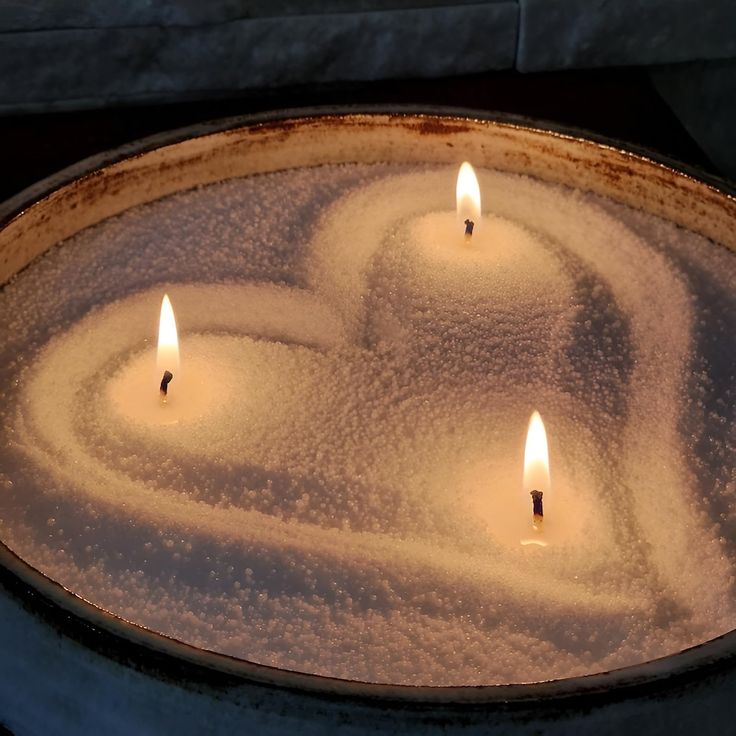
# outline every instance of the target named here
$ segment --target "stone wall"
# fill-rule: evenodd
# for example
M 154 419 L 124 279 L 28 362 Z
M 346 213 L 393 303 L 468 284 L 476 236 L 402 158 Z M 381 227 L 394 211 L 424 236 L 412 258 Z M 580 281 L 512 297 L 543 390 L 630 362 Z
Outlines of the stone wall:
M 520 0 L 520 34 L 517 66 L 522 71 L 544 71 L 554 69 L 589 68 L 612 66 L 638 66 L 691 61 L 695 59 L 722 59 L 736 56 L 736 3 L 720 0 L 582 0 Z
M 81 0 L 47 0 L 34 3 L 0 2 L 0 82 L 0 112 L 74 109 L 119 103 L 189 99 L 237 93 L 242 90 L 325 82 L 444 76 L 512 68 L 515 62 L 519 9 L 515 0 L 453 4 L 427 0 L 369 0 L 294 3 L 287 0 L 223 0 L 149 3 L 145 0 L 85 2 Z
M 125 0 L 0 0 L 0 113 L 54 109 L 74 109 L 133 101 L 192 99 L 204 96 L 233 94 L 243 90 L 323 82 L 447 76 L 514 68 L 524 71 L 656 64 L 736 57 L 736 5 L 728 0 L 475 0 L 207 0 Z
M 0 114 L 70 110 L 134 103 L 178 101 L 231 96 L 244 91 L 340 81 L 362 81 L 397 78 L 431 78 L 513 69 L 525 72 L 617 66 L 654 66 L 654 83 L 698 143 L 725 172 L 736 179 L 736 166 L 729 139 L 736 120 L 736 104 L 730 92 L 736 85 L 736 3 L 731 0 L 445 0 L 121 0 L 0 0 Z

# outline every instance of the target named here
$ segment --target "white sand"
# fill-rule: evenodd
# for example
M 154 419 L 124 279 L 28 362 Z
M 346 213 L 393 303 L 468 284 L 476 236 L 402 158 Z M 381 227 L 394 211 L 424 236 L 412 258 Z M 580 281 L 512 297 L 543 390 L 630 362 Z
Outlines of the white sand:
M 0 351 L 0 538 L 31 564 L 88 600 L 129 620 L 202 647 L 280 667 L 369 681 L 445 685 L 531 681 L 595 672 L 663 656 L 730 630 L 736 623 L 733 589 L 736 557 L 735 398 L 736 256 L 684 230 L 585 194 L 489 171 L 479 171 L 486 215 L 474 244 L 453 241 L 454 170 L 445 167 L 341 166 L 282 173 L 218 184 L 135 209 L 77 236 L 30 267 L 0 293 L 4 343 Z M 133 375 L 154 362 L 157 311 L 164 289 L 171 295 L 182 341 L 182 372 L 170 385 L 172 407 L 187 402 L 186 369 L 205 382 L 176 424 L 157 422 L 156 380 L 141 414 Z M 550 435 L 552 490 L 545 498 L 547 547 L 523 546 L 532 507 L 520 484 L 524 436 L 530 412 L 540 410 Z

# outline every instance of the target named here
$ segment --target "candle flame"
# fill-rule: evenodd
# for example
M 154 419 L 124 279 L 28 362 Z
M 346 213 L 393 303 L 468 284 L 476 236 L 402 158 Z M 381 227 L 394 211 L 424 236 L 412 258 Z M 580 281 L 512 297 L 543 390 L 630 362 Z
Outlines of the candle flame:
M 458 219 L 463 222 L 468 218 L 477 225 L 481 216 L 481 200 L 479 184 L 475 173 L 471 164 L 467 162 L 463 162 L 458 173 L 456 189 L 456 203 Z
M 179 367 L 179 350 L 176 324 L 173 309 L 169 297 L 165 294 L 162 301 L 160 316 L 158 339 L 157 362 L 157 367 L 159 371 L 169 371 L 176 373 Z
M 524 468 L 523 481 L 524 491 L 528 493 L 533 490 L 537 490 L 546 494 L 550 489 L 549 459 L 547 438 L 544 424 L 538 411 L 534 411 L 529 422 L 524 455 Z

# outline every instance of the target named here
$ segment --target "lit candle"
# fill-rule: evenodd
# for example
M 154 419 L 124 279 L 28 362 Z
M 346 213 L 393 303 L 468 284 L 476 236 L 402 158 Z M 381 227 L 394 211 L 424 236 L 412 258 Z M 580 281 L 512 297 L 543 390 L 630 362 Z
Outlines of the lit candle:
M 67 332 L 46 352 L 39 377 L 41 382 L 65 375 L 65 394 L 85 373 L 108 370 L 106 366 L 117 365 L 117 369 L 104 384 L 104 401 L 95 404 L 95 413 L 112 426 L 123 424 L 133 432 L 155 430 L 157 438 L 173 437 L 176 425 L 191 439 L 192 447 L 202 446 L 197 433 L 214 422 L 226 422 L 229 412 L 266 412 L 283 423 L 283 416 L 274 408 L 272 394 L 284 401 L 288 389 L 283 385 L 291 370 L 292 355 L 308 374 L 314 372 L 320 360 L 320 351 L 342 342 L 342 326 L 329 311 L 302 290 L 270 285 L 177 285 L 173 295 L 177 306 L 176 320 L 166 297 L 159 312 L 160 290 L 142 291 L 95 312 L 89 319 Z M 174 377 L 165 404 L 161 401 L 156 389 L 164 371 L 169 371 Z M 179 361 L 175 320 L 184 328 L 185 360 Z M 152 316 L 159 313 L 158 350 L 149 343 L 155 328 Z M 53 390 L 38 387 L 39 396 Z M 85 355 L 85 361 L 75 361 L 74 355 Z M 177 433 L 177 442 L 184 442 L 182 433 Z M 61 402 L 60 391 L 55 391 L 56 401 Z M 257 428 L 251 428 L 249 435 L 257 434 Z
M 453 250 L 459 245 L 467 244 L 470 253 L 479 253 L 488 254 L 493 242 L 491 231 L 497 228 L 498 222 L 493 223 L 496 218 L 483 216 L 481 209 L 481 193 L 478 178 L 471 164 L 466 161 L 461 164 L 457 174 L 455 190 L 455 213 L 454 218 L 450 212 L 441 210 L 430 212 L 419 218 L 417 236 L 420 243 L 436 241 Z
M 314 240 L 319 243 L 308 263 L 309 286 L 342 316 L 349 330 L 359 333 L 364 329 L 369 296 L 366 273 L 378 270 L 383 274 L 381 282 L 390 281 L 392 292 L 414 302 L 428 317 L 427 329 L 432 330 L 436 314 L 465 321 L 469 308 L 477 315 L 482 313 L 501 328 L 517 320 L 526 337 L 549 359 L 549 340 L 563 328 L 559 323 L 569 306 L 574 286 L 563 263 L 533 229 L 525 228 L 519 200 L 497 176 L 484 170 L 470 176 L 454 167 L 442 166 L 430 171 L 397 175 L 371 183 L 352 192 L 321 216 Z M 424 326 L 414 318 L 409 326 L 406 307 L 385 315 L 382 304 L 372 300 L 370 319 L 379 339 L 400 337 L 405 329 L 415 333 Z M 475 218 L 472 238 L 464 237 L 464 220 Z M 481 216 L 480 188 L 491 207 Z M 531 322 L 523 316 L 530 310 L 538 311 L 538 318 Z M 452 210 L 447 205 L 454 188 L 455 199 Z M 504 312 L 504 321 L 498 321 L 498 313 Z
M 490 448 L 472 453 L 478 460 L 457 472 L 457 483 L 464 487 L 470 514 L 482 521 L 490 539 L 510 550 L 521 550 L 533 547 L 572 547 L 595 536 L 600 544 L 609 544 L 603 541 L 609 532 L 601 514 L 592 515 L 590 499 L 599 490 L 599 481 L 590 473 L 598 458 L 591 438 L 579 433 L 569 420 L 554 416 L 555 427 L 569 445 L 570 453 L 556 463 L 554 490 L 550 481 L 548 440 L 541 416 L 535 410 L 526 426 L 526 432 L 508 430 Z M 510 406 L 524 399 L 520 396 L 497 400 Z
M 459 170 L 456 185 L 456 209 L 458 218 L 465 227 L 464 233 L 466 241 L 470 240 L 474 232 L 476 223 L 480 224 L 481 212 L 481 197 L 479 184 L 472 166 L 467 162 L 463 162 Z
M 550 486 L 549 459 L 547 439 L 544 424 L 538 411 L 534 411 L 529 422 L 525 447 L 523 481 L 524 488 L 530 493 L 533 503 L 533 527 L 537 532 L 541 532 L 544 515 L 543 506 L 544 494 L 549 492 Z
M 160 385 L 160 393 L 164 404 L 166 402 L 169 384 L 173 378 L 172 369 L 178 372 L 179 364 L 179 350 L 176 324 L 173 309 L 168 294 L 165 294 L 162 301 L 160 315 L 157 354 L 157 366 L 159 371 L 163 371 L 163 376 Z
M 174 425 L 200 419 L 215 411 L 227 393 L 226 366 L 221 359 L 219 365 L 215 364 L 217 352 L 211 338 L 198 337 L 192 343 L 185 370 L 181 368 L 176 320 L 169 296 L 165 294 L 161 303 L 156 354 L 149 348 L 127 358 L 109 383 L 109 392 L 113 406 L 127 421 L 144 425 Z M 214 372 L 218 373 L 217 394 L 212 384 Z M 169 384 L 175 380 L 176 390 L 169 390 Z M 159 385 L 159 395 L 152 389 Z

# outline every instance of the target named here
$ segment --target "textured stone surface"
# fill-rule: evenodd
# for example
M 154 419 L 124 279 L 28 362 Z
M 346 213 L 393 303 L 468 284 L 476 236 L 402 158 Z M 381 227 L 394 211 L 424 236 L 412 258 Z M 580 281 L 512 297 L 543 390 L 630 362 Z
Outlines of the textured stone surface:
M 206 0 L 124 0 L 94 0 L 3 0 L 0 4 L 0 27 L 3 31 L 159 25 L 195 25 L 217 23 L 240 19 L 302 15 L 349 13 L 429 8 L 445 6 L 502 3 L 508 0 L 462 0 L 455 2 L 444 0 Z
M 699 59 L 715 59 L 736 56 L 736 4 L 729 0 L 560 0 L 519 0 L 521 6 L 518 69 L 525 71 L 669 63 Z
M 241 90 L 324 82 L 446 76 L 515 68 L 525 71 L 629 65 L 645 65 L 736 57 L 736 5 L 729 0 L 514 0 L 264 0 L 160 0 L 97 0 L 24 0 L 20 2 L 0 2 L 0 112 L 69 109 L 126 102 L 180 100 L 235 93 Z
M 653 69 L 650 75 L 658 91 L 678 117 L 685 128 L 724 175 L 736 182 L 736 148 L 734 144 L 734 130 L 736 126 L 736 60 L 725 61 L 689 64 Z
M 342 13 L 245 19 L 210 25 L 72 29 L 0 34 L 0 110 L 46 109 L 56 106 L 76 107 L 129 100 L 172 99 L 252 88 L 332 81 L 441 76 L 510 68 L 514 65 L 519 6 L 514 2 L 493 2 L 476 5 L 354 13 Z

